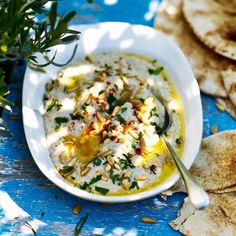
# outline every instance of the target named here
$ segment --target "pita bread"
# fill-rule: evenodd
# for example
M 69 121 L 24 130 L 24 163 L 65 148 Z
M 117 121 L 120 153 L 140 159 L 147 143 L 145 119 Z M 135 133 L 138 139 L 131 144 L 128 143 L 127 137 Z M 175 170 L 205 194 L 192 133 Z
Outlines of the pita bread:
M 225 89 L 227 93 L 229 98 L 234 105 L 236 110 L 236 70 L 234 71 L 231 69 L 226 70 L 228 71 L 222 71 L 222 75 Z
M 194 32 L 200 40 L 213 50 L 218 53 L 226 57 L 231 59 L 236 60 L 236 29 L 235 25 L 236 19 L 236 14 L 232 14 L 224 10 L 230 8 L 229 3 L 227 7 L 221 8 L 225 5 L 225 1 L 205 0 L 194 0 L 196 1 L 188 0 L 183 0 L 183 11 L 186 19 L 191 26 Z M 233 5 L 235 10 L 236 8 L 235 1 L 231 2 Z
M 186 21 L 182 13 L 181 4 L 181 0 L 164 0 L 160 6 L 156 17 L 154 27 L 158 30 L 171 37 L 175 41 L 177 42 L 187 56 L 192 67 L 194 73 L 199 84 L 201 91 L 205 93 L 210 95 L 217 96 L 226 97 L 227 95 L 223 85 L 222 79 L 221 70 L 226 70 L 230 64 L 234 64 L 232 62 L 218 55 L 208 48 L 203 44 L 198 39 L 194 34 Z
M 198 182 L 199 182 L 206 191 L 216 193 L 223 192 L 227 192 L 236 190 L 236 130 L 232 130 L 230 131 L 226 131 L 215 134 L 203 139 L 200 151 L 195 161 L 190 170 L 190 171 Z
M 205 236 L 209 235 L 214 236 L 232 236 L 236 235 L 236 192 L 231 193 L 219 194 L 209 194 L 210 200 L 210 204 L 208 208 L 204 210 L 195 210 L 192 206 L 188 198 L 186 198 L 184 203 L 178 214 L 178 218 L 170 222 L 170 225 L 173 229 L 178 230 L 185 235 L 192 236 L 198 236 L 200 235 Z
M 236 108 L 232 102 L 227 98 L 217 98 L 216 100 L 218 104 L 220 104 L 223 109 L 224 107 L 224 110 L 228 112 L 235 120 L 236 118 Z

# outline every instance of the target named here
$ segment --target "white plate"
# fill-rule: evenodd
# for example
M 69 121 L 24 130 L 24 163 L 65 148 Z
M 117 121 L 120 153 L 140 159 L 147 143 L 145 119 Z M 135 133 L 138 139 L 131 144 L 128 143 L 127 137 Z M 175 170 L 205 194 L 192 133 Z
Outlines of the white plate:
M 127 23 L 108 22 L 99 24 L 75 26 L 73 28 L 82 32 L 77 53 L 73 61 L 76 61 L 79 57 L 98 52 L 113 51 L 126 51 L 141 54 L 157 60 L 165 69 L 169 75 L 182 100 L 184 110 L 185 126 L 185 146 L 182 159 L 186 167 L 190 168 L 198 152 L 202 136 L 202 112 L 199 88 L 193 74 L 189 64 L 185 56 L 175 43 L 165 36 L 152 28 L 141 25 L 131 25 Z M 23 119 L 25 134 L 29 148 L 36 163 L 43 174 L 59 187 L 72 194 L 79 197 L 90 200 L 104 202 L 125 202 L 138 200 L 152 196 L 161 192 L 169 188 L 178 180 L 179 176 L 177 172 L 173 173 L 165 182 L 154 188 L 148 191 L 125 196 L 103 196 L 92 194 L 74 187 L 67 183 L 58 173 L 55 169 L 51 161 L 48 150 L 46 146 L 45 135 L 43 120 L 43 94 L 45 91 L 45 83 L 54 77 L 62 68 L 50 65 L 46 68 L 47 72 L 46 74 L 34 71 L 28 67 L 25 74 L 23 89 Z M 75 43 L 68 45 L 62 45 L 57 47 L 57 56 L 56 61 L 62 63 L 66 61 L 70 56 L 74 47 Z M 39 63 L 44 63 L 43 59 L 39 57 Z

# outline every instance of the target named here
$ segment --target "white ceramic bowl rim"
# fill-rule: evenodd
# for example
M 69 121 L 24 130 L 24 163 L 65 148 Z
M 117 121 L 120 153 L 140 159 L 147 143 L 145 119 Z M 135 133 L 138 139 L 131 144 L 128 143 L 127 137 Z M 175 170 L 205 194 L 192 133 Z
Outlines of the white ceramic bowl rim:
M 114 51 L 126 51 L 141 54 L 157 60 L 165 68 L 180 96 L 183 104 L 185 121 L 185 146 L 182 160 L 186 167 L 190 168 L 198 152 L 202 136 L 202 111 L 199 88 L 186 57 L 174 42 L 161 33 L 150 27 L 141 25 L 133 25 L 121 22 L 106 22 L 97 24 L 74 26 L 72 27 L 82 32 L 81 37 L 78 43 L 78 51 L 73 61 L 85 55 L 97 52 Z M 42 113 L 43 115 L 43 103 L 42 99 L 46 82 L 55 77 L 62 68 L 56 67 L 51 65 L 47 67 L 47 74 L 43 73 L 37 72 L 27 67 L 23 87 L 23 102 L 22 104 L 24 128 L 27 142 L 32 155 L 36 163 L 43 174 L 55 184 L 66 191 L 78 197 L 89 200 L 101 202 L 126 202 L 138 200 L 153 196 L 166 190 L 174 184 L 178 180 L 179 176 L 177 170 L 163 183 L 147 191 L 123 196 L 105 196 L 89 193 L 78 188 L 73 187 L 60 176 L 52 164 L 46 144 L 45 134 Z M 72 44 L 58 46 L 53 50 L 57 49 L 57 62 L 62 63 L 66 61 L 70 56 L 76 42 Z M 39 63 L 44 62 L 43 58 L 39 56 Z

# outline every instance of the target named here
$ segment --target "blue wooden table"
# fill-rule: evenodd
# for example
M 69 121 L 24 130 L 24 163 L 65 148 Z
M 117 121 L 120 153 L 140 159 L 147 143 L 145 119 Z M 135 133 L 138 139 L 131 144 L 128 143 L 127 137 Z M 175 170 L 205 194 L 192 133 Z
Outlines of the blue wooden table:
M 22 82 L 26 64 L 22 63 L 15 67 L 13 71 L 10 86 L 11 94 L 7 97 L 16 104 L 12 113 L 4 112 L 3 115 L 8 124 L 8 128 L 6 132 L 0 132 L 0 235 L 29 235 L 34 233 L 29 227 L 28 223 L 37 231 L 37 235 L 74 235 L 74 228 L 80 217 L 89 211 L 89 216 L 82 230 L 82 235 L 127 235 L 131 236 L 138 235 L 179 235 L 179 233 L 174 231 L 168 226 L 168 222 L 176 217 L 177 212 L 182 204 L 185 194 L 176 194 L 165 201 L 158 196 L 137 202 L 133 203 L 106 205 L 87 201 L 74 197 L 58 188 L 41 174 L 34 162 L 32 158 L 26 143 L 22 123 L 21 103 L 22 89 Z M 70 0 L 65 0 L 60 3 L 60 11 L 65 12 L 73 9 L 77 10 L 78 14 L 75 18 L 73 23 L 91 23 L 105 21 L 124 21 L 137 24 L 141 24 L 152 26 L 156 10 L 160 1 L 154 0 L 95 0 L 94 4 L 90 5 L 85 1 Z M 204 113 L 204 136 L 208 136 L 212 125 L 217 123 L 219 131 L 236 128 L 236 122 L 225 113 L 216 110 L 214 98 L 202 95 L 202 101 Z M 146 224 L 139 221 L 142 216 L 152 217 L 158 220 L 156 224 Z M 74 215 L 72 209 L 75 204 L 80 204 L 82 208 L 79 215 Z

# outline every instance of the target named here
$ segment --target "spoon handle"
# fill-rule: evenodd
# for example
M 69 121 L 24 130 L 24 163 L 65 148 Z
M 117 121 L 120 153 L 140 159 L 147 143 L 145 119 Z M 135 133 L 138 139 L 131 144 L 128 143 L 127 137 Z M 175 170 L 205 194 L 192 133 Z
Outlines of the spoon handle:
M 177 168 L 181 176 L 189 196 L 190 200 L 192 204 L 195 209 L 202 209 L 206 208 L 209 204 L 209 198 L 207 194 L 200 185 L 193 177 L 190 172 L 186 168 L 178 157 L 174 149 L 171 145 L 169 141 L 167 139 L 164 134 L 161 136 L 173 158 Z

